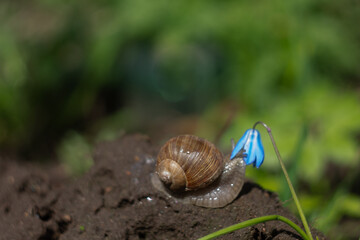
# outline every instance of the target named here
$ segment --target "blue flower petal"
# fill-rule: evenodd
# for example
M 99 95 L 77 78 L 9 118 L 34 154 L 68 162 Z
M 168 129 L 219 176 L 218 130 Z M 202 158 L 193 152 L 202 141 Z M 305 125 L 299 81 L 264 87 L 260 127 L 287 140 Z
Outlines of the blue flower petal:
M 261 140 L 260 134 L 257 130 L 253 129 L 248 129 L 239 141 L 233 150 L 230 159 L 232 159 L 242 150 L 246 151 L 245 152 L 244 160 L 247 165 L 253 164 L 253 166 L 259 168 L 263 162 L 264 160 L 264 149 Z
M 248 129 L 250 130 L 247 130 L 238 142 L 233 150 L 231 154 L 230 159 L 233 159 L 236 155 L 237 154 L 244 148 L 245 143 L 247 140 L 250 134 L 252 129 Z
M 260 134 L 258 134 L 257 139 L 254 144 L 255 144 L 254 149 L 256 157 L 254 164 L 254 167 L 255 165 L 258 169 L 261 166 L 264 160 L 264 149 L 261 141 Z

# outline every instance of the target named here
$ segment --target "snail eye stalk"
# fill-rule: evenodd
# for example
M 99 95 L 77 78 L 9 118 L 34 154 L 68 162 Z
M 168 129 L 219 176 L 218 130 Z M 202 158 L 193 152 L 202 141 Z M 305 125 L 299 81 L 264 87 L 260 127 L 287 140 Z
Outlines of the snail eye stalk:
M 246 154 L 244 149 L 241 149 L 240 151 L 236 153 L 236 155 L 232 158 L 231 159 L 231 160 L 236 158 L 240 158 L 245 159 L 247 156 L 247 154 Z

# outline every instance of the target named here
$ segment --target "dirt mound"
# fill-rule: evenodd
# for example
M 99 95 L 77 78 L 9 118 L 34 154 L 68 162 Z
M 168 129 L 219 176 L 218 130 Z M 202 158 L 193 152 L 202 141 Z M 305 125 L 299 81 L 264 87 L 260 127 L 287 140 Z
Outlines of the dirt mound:
M 209 209 L 178 203 L 155 190 L 151 185 L 150 174 L 154 171 L 156 154 L 159 148 L 152 145 L 147 137 L 140 135 L 130 135 L 113 142 L 104 142 L 98 145 L 94 154 L 95 165 L 85 175 L 76 180 L 71 181 L 63 177 L 58 167 L 45 168 L 6 159 L 1 159 L 0 166 L 0 207 L 0 239 L 35 239 L 39 240 L 74 239 L 195 239 L 222 228 L 245 220 L 264 215 L 278 214 L 287 217 L 300 225 L 298 220 L 282 206 L 276 194 L 265 190 L 256 184 L 247 180 L 239 196 L 233 203 L 222 209 Z M 272 221 L 243 229 L 227 235 L 221 239 L 301 239 L 298 234 L 284 223 L 276 221 Z M 318 236 L 324 236 L 314 230 Z

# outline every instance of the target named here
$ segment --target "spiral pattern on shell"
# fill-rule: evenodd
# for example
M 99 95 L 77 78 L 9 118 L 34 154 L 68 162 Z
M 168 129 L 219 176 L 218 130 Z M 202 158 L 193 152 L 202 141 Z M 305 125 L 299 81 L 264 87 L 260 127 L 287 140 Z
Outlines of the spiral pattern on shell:
M 182 135 L 173 138 L 166 142 L 158 154 L 156 171 L 162 181 L 167 183 L 172 190 L 194 190 L 206 187 L 219 177 L 224 168 L 224 159 L 222 153 L 210 142 L 197 136 L 187 135 Z

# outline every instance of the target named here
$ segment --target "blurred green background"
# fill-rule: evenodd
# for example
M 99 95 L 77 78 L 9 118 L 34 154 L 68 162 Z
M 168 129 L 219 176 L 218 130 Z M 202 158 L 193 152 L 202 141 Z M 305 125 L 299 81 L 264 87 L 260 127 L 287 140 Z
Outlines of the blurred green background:
M 358 239 L 360 235 L 360 122 L 360 7 L 360 2 L 350 0 L 286 1 L 184 1 L 172 2 L 161 0 L 148 1 L 142 0 L 70 1 L 50 0 L 3 0 L 0 4 L 0 146 L 3 153 L 20 155 L 23 159 L 42 161 L 59 159 L 73 175 L 81 174 L 92 165 L 91 150 L 97 141 L 113 139 L 127 133 L 137 132 L 149 134 L 155 144 L 160 144 L 170 137 L 182 133 L 193 133 L 213 141 L 225 152 L 230 152 L 230 137 L 237 141 L 258 119 L 266 122 L 272 130 L 311 224 L 321 230 L 331 239 Z M 285 181 L 265 131 L 261 130 L 266 152 L 266 159 L 261 169 L 248 169 L 247 176 L 266 188 L 277 192 L 286 206 L 296 211 Z

